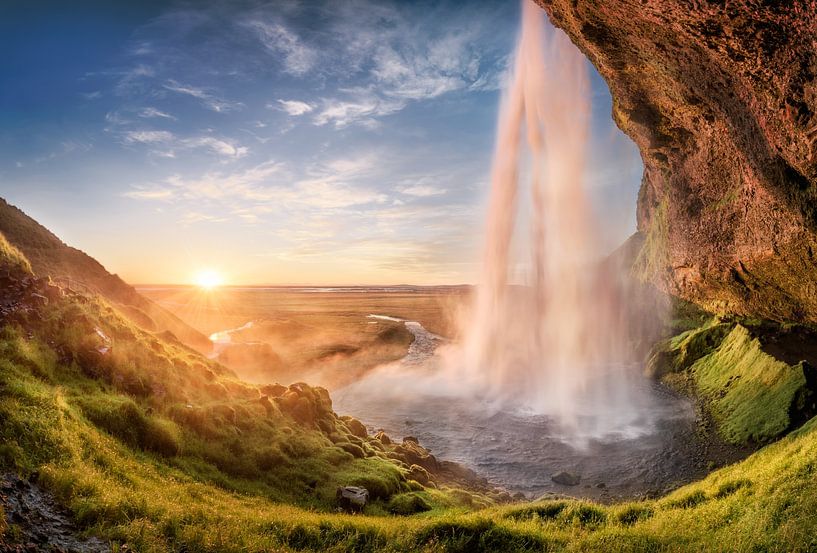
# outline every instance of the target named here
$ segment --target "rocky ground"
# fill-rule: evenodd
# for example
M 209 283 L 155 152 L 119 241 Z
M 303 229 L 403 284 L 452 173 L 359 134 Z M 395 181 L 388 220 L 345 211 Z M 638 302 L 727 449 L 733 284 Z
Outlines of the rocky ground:
M 0 482 L 0 504 L 5 512 L 6 520 L 9 529 L 0 541 L 0 553 L 33 553 L 38 552 L 61 553 L 110 553 L 111 549 L 110 545 L 98 538 L 84 535 L 71 520 L 70 516 L 58 505 L 53 496 L 37 485 L 35 477 L 30 481 L 21 479 L 14 474 L 5 474 Z M 121 551 L 128 551 L 125 546 Z

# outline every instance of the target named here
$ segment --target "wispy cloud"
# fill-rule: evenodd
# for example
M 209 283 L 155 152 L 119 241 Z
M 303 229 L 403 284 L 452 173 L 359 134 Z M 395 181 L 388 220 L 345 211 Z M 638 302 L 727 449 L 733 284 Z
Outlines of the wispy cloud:
M 296 100 L 285 100 L 279 99 L 277 101 L 277 105 L 273 104 L 268 104 L 268 107 L 273 108 L 280 109 L 292 116 L 299 116 L 313 111 L 314 107 L 308 103 Z
M 170 200 L 173 196 L 173 192 L 168 189 L 164 189 L 136 188 L 136 189 L 128 191 L 123 194 L 125 197 L 142 200 Z
M 437 196 L 445 194 L 447 190 L 443 188 L 439 188 L 428 185 L 415 185 L 406 187 L 399 190 L 402 194 L 418 197 L 428 197 Z
M 370 91 L 356 90 L 351 93 L 355 96 L 355 100 L 344 100 L 332 99 L 324 100 L 322 108 L 315 116 L 313 120 L 314 124 L 320 126 L 330 124 L 337 128 L 343 128 L 353 123 L 357 123 L 369 126 L 373 126 L 377 118 L 397 112 L 404 108 L 406 104 L 404 101 L 383 98 Z
M 208 136 L 197 136 L 185 138 L 180 138 L 170 131 L 156 130 L 127 130 L 122 135 L 124 144 L 142 144 L 154 147 L 161 146 L 163 150 L 154 149 L 151 153 L 164 157 L 175 157 L 175 150 L 180 149 L 194 150 L 199 149 L 204 149 L 225 158 L 239 159 L 248 154 L 248 148 L 229 140 Z
M 237 110 L 244 106 L 239 102 L 232 102 L 218 97 L 205 89 L 183 84 L 171 79 L 166 82 L 163 86 L 166 90 L 198 99 L 202 105 L 208 109 L 219 113 Z
M 175 140 L 175 136 L 170 131 L 142 130 L 140 131 L 128 131 L 124 133 L 124 142 L 130 144 L 137 143 L 146 144 L 169 143 Z
M 296 34 L 279 22 L 269 22 L 256 19 L 245 23 L 245 26 L 254 31 L 257 37 L 268 51 L 282 58 L 284 71 L 294 75 L 303 75 L 315 66 L 318 59 L 318 51 L 303 43 Z
M 139 116 L 143 118 L 161 118 L 173 120 L 176 120 L 176 117 L 168 113 L 153 107 L 145 107 L 139 111 Z

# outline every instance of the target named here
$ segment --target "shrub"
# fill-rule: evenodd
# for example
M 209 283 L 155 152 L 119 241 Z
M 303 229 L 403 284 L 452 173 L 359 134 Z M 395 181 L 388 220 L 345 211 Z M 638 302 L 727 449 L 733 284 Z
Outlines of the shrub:
M 400 515 L 410 515 L 431 510 L 431 506 L 422 496 L 417 493 L 405 493 L 396 495 L 388 502 L 387 510 L 393 514 Z

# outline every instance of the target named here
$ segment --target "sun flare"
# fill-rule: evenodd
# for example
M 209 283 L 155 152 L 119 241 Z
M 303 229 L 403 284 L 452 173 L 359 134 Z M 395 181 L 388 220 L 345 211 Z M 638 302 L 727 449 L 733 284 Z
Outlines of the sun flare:
M 212 290 L 222 285 L 223 283 L 223 279 L 221 275 L 215 271 L 210 269 L 204 269 L 197 273 L 194 280 L 195 284 L 200 288 L 206 290 Z

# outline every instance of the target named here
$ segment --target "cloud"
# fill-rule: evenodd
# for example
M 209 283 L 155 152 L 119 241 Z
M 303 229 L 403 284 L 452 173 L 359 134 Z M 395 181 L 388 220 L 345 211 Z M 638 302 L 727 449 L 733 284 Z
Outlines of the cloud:
M 153 189 L 138 188 L 124 193 L 123 196 L 134 199 L 145 200 L 170 200 L 173 196 L 173 191 L 168 189 Z
M 181 143 L 185 146 L 192 148 L 205 148 L 219 155 L 234 158 L 240 158 L 245 156 L 248 152 L 248 148 L 242 146 L 238 146 L 234 143 L 212 137 L 199 137 L 185 140 Z
M 318 126 L 332 124 L 337 128 L 343 128 L 353 123 L 357 123 L 371 126 L 375 119 L 399 111 L 405 107 L 405 102 L 384 99 L 369 91 L 356 91 L 358 98 L 354 100 L 345 100 L 329 99 L 324 101 L 321 111 L 314 116 L 313 123 Z
M 184 149 L 189 150 L 204 149 L 223 157 L 237 159 L 244 157 L 249 151 L 247 147 L 241 146 L 230 140 L 217 138 L 210 136 L 202 136 L 181 138 L 168 131 L 158 130 L 131 130 L 123 132 L 123 140 L 125 144 L 143 144 L 155 147 L 162 146 L 163 150 L 152 149 L 151 153 L 163 157 L 172 158 L 176 156 L 175 150 Z
M 446 193 L 447 189 L 433 187 L 428 185 L 415 185 L 413 186 L 405 187 L 399 190 L 402 194 L 419 197 L 429 197 L 442 195 Z
M 243 104 L 239 102 L 231 102 L 218 97 L 203 89 L 188 85 L 182 84 L 172 79 L 166 82 L 163 86 L 164 89 L 180 94 L 190 96 L 199 100 L 202 105 L 208 109 L 220 113 L 237 110 L 242 108 Z
M 146 130 L 144 131 L 128 131 L 124 133 L 124 141 L 129 144 L 138 143 L 146 144 L 167 143 L 172 141 L 176 138 L 171 132 L 165 131 Z
M 317 51 L 303 43 L 297 35 L 278 22 L 267 22 L 259 20 L 245 22 L 245 26 L 253 30 L 258 38 L 267 50 L 274 54 L 283 56 L 283 64 L 285 72 L 298 76 L 303 75 L 314 67 L 318 59 Z
M 292 116 L 299 116 L 313 111 L 315 107 L 305 102 L 294 100 L 283 100 L 279 99 L 277 101 L 281 109 Z M 268 105 L 268 107 L 276 107 L 273 105 Z
M 161 111 L 156 108 L 152 107 L 145 107 L 139 111 L 139 116 L 143 118 L 163 118 L 172 120 L 176 120 L 176 117 L 168 113 Z
M 228 221 L 228 219 L 224 217 L 193 211 L 187 213 L 181 218 L 180 222 L 186 225 L 204 222 L 211 223 L 222 223 Z

